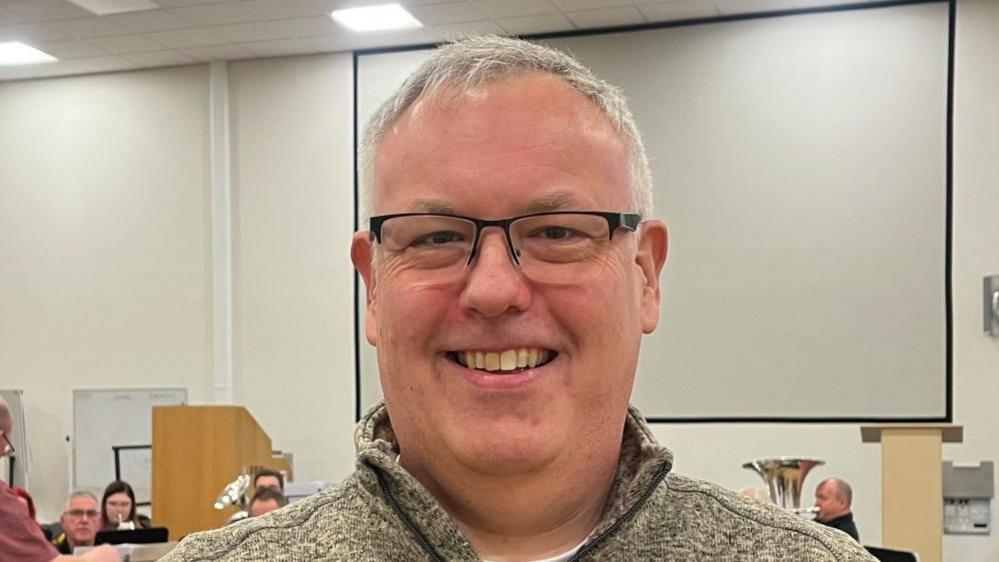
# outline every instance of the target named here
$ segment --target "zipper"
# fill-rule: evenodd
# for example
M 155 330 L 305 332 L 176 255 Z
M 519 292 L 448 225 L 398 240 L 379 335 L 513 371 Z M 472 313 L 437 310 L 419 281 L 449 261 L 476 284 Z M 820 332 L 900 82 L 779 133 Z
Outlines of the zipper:
M 652 482 L 649 486 L 627 512 L 616 520 L 609 528 L 594 539 L 583 545 L 567 562 L 578 562 L 598 548 L 603 543 L 607 541 L 622 526 L 633 518 L 651 496 L 665 478 L 669 471 L 671 466 L 669 463 L 664 462 L 654 477 Z
M 389 486 L 381 472 L 378 468 L 368 463 L 365 463 L 375 475 L 378 481 L 379 487 L 386 502 L 414 536 L 422 548 L 433 562 L 446 562 L 445 558 L 440 555 L 433 546 L 425 535 L 417 528 L 415 524 L 402 509 L 391 491 Z

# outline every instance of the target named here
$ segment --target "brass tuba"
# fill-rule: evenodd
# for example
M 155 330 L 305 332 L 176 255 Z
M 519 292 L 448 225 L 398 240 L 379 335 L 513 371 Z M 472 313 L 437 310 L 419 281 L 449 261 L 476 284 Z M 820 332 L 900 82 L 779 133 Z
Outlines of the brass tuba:
M 743 468 L 752 469 L 763 478 L 768 487 L 771 500 L 779 506 L 801 516 L 814 516 L 817 510 L 813 507 L 804 508 L 800 506 L 803 483 L 810 470 L 816 466 L 826 464 L 823 460 L 808 458 L 778 457 L 750 461 L 743 464 Z

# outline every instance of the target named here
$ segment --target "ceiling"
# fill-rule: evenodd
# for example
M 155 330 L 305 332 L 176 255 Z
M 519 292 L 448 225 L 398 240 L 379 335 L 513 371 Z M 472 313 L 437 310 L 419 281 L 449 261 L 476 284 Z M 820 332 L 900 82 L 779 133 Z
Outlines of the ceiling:
M 393 32 L 357 33 L 346 30 L 328 16 L 333 9 L 387 3 L 391 0 L 154 0 L 160 9 L 103 16 L 97 16 L 68 0 L 0 0 L 0 42 L 21 41 L 59 58 L 59 62 L 0 68 L 0 81 L 210 62 L 430 43 L 469 33 L 520 35 L 640 24 L 752 12 L 862 3 L 866 0 L 396 0 L 422 22 L 425 28 Z

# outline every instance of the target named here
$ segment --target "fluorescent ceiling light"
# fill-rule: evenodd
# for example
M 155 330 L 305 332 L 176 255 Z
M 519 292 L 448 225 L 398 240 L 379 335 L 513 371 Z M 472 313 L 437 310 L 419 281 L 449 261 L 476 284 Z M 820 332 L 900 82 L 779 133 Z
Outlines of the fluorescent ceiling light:
M 70 2 L 79 6 L 95 14 L 100 16 L 112 14 L 126 13 L 160 8 L 159 5 L 149 0 L 69 0 Z
M 9 42 L 5 43 L 0 43 L 0 66 L 24 65 L 57 61 L 58 59 L 39 50 L 19 42 Z
M 336 10 L 331 13 L 332 18 L 349 29 L 359 32 L 401 29 L 409 29 L 423 27 L 423 24 L 398 4 L 383 5 Z

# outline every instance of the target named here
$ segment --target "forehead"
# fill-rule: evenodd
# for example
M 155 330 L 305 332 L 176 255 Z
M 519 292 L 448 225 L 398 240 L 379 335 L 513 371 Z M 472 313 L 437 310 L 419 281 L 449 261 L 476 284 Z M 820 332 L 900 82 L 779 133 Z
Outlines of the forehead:
M 95 499 L 85 496 L 77 496 L 71 498 L 69 505 L 74 508 L 78 507 L 86 509 L 91 507 L 95 507 L 97 503 Z
M 473 201 L 483 208 L 497 210 L 495 198 L 505 202 L 513 198 L 512 206 L 539 205 L 538 200 L 564 202 L 564 208 L 585 207 L 626 210 L 630 203 L 628 151 L 619 133 L 593 102 L 557 76 L 537 73 L 517 76 L 462 91 L 446 90 L 416 101 L 396 122 L 384 139 L 376 157 L 373 205 L 376 212 L 397 212 L 442 207 Z
M 128 495 L 124 492 L 117 492 L 112 494 L 108 497 L 108 501 L 131 501 Z

